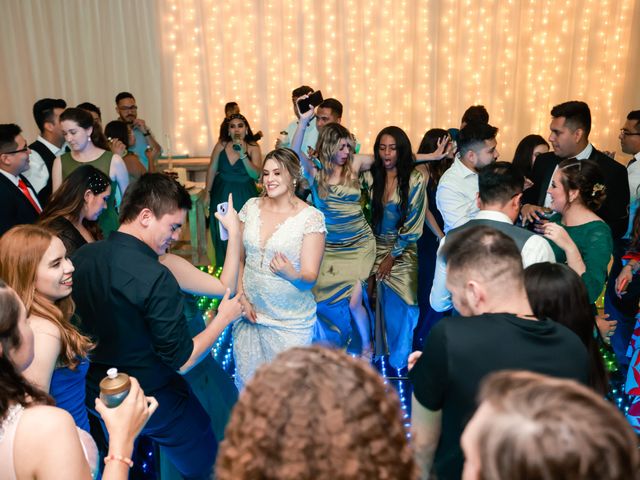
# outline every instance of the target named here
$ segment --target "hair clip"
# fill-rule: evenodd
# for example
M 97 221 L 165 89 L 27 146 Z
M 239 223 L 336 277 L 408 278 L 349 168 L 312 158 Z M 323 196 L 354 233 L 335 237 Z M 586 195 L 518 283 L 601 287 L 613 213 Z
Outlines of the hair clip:
M 593 197 L 597 194 L 595 193 L 603 192 L 606 190 L 606 186 L 600 183 L 597 183 L 593 185 L 591 196 Z

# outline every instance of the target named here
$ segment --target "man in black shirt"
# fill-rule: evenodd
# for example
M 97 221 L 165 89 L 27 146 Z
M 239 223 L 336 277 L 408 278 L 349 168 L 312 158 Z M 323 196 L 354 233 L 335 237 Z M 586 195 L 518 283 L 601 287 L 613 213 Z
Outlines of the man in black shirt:
M 476 394 L 481 380 L 491 372 L 506 369 L 530 370 L 554 376 L 575 379 L 586 384 L 588 376 L 588 359 L 586 350 L 579 338 L 565 327 L 548 319 L 535 318 L 526 295 L 521 255 L 514 241 L 499 231 L 485 226 L 479 226 L 466 229 L 465 235 L 457 236 L 444 246 L 443 254 L 447 260 L 447 287 L 451 293 L 455 309 L 465 317 L 453 317 L 444 319 L 432 329 L 424 347 L 424 351 L 410 372 L 410 378 L 414 388 L 412 403 L 412 435 L 417 460 L 422 469 L 423 478 L 428 478 L 432 464 L 438 479 L 459 479 L 462 472 L 463 458 L 459 443 L 463 429 L 474 411 Z
M 177 282 L 169 270 L 158 262 L 158 255 L 165 253 L 171 242 L 177 239 L 191 204 L 190 195 L 176 182 L 163 174 L 145 174 L 127 190 L 122 203 L 120 217 L 121 227 L 106 240 L 86 245 L 78 250 L 73 258 L 75 267 L 73 296 L 82 331 L 96 341 L 96 347 L 91 353 L 91 363 L 87 378 L 87 399 L 90 404 L 99 392 L 99 383 L 108 368 L 114 367 L 137 378 L 146 394 L 155 396 L 159 404 L 157 411 L 142 432 L 156 441 L 185 478 L 210 478 L 217 447 L 209 418 L 186 382 L 179 373 L 185 373 L 202 360 L 225 327 L 240 315 L 241 308 L 237 299 L 224 302 L 213 321 L 200 333 L 191 339 L 183 312 L 183 297 Z M 226 222 L 231 236 L 239 243 L 239 221 Z

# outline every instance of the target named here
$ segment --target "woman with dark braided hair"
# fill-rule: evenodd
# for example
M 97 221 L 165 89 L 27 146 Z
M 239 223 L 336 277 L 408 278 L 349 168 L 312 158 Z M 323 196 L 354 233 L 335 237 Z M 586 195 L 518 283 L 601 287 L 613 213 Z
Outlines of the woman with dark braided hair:
M 365 363 L 340 351 L 314 346 L 306 348 L 297 347 L 282 353 L 271 363 L 260 368 L 246 387 L 234 409 L 218 454 L 216 476 L 220 480 L 246 480 L 251 479 L 276 480 L 358 480 L 381 479 L 412 480 L 417 478 L 417 471 L 402 420 L 400 405 L 397 395 L 386 387 L 381 377 Z
M 409 139 L 403 129 L 390 125 L 379 132 L 374 145 L 374 162 L 371 171 L 373 177 L 372 196 L 372 227 L 376 241 L 376 258 L 373 269 L 377 286 L 377 298 L 378 302 L 375 341 L 377 355 L 389 353 L 391 366 L 398 369 L 406 366 L 408 356 L 411 352 L 413 332 L 419 318 L 419 310 L 417 298 L 418 260 L 416 242 L 422 233 L 425 216 L 425 187 L 423 174 L 414 167 L 414 160 Z
M 580 160 L 568 159 L 561 162 L 553 175 L 549 190 L 552 210 L 558 214 L 553 216 L 550 221 L 538 226 L 537 230 L 550 240 L 557 262 L 565 263 L 581 277 L 586 286 L 590 302 L 594 304 L 604 287 L 606 281 L 608 265 L 612 253 L 613 245 L 611 230 L 607 224 L 595 213 L 603 203 L 607 195 L 604 178 L 597 164 L 590 160 Z
M 233 194 L 234 204 L 237 211 L 241 210 L 247 200 L 257 196 L 258 192 L 255 183 L 259 177 L 262 163 L 262 154 L 256 138 L 246 118 L 239 113 L 231 115 L 223 121 L 220 132 L 220 138 L 213 149 L 207 175 L 204 201 L 209 204 L 211 215 L 210 229 L 215 252 L 215 264 L 221 267 L 224 263 L 228 241 L 220 239 L 219 222 L 214 216 L 218 204 L 226 202 L 229 194 Z

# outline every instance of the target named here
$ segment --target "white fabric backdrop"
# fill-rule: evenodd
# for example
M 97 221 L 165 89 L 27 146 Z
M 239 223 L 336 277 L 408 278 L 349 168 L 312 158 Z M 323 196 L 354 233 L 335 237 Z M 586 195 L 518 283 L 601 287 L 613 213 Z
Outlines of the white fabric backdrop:
M 211 0 L 1 0 L 0 50 L 3 66 L 0 75 L 0 122 L 18 122 L 32 139 L 36 134 L 30 110 L 37 97 L 64 97 L 70 105 L 89 100 L 101 106 L 105 122 L 115 118 L 113 98 L 121 90 L 129 90 L 137 97 L 140 117 L 145 118 L 160 141 L 175 154 L 208 155 L 216 139 L 225 101 L 237 100 L 255 130 L 264 130 L 263 151 L 268 151 L 280 130 L 291 120 L 290 91 L 304 82 L 342 101 L 345 106 L 344 124 L 356 133 L 365 151 L 370 150 L 377 131 L 391 123 L 404 127 L 416 145 L 427 128 L 458 126 L 462 111 L 470 104 L 483 103 L 490 111 L 491 123 L 501 128 L 499 140 L 503 158 L 509 160 L 519 139 L 529 133 L 548 134 L 549 110 L 555 104 L 570 99 L 583 99 L 591 105 L 594 122 L 592 140 L 599 148 L 618 149 L 617 132 L 628 110 L 640 108 L 640 2 L 633 0 L 571 0 L 561 4 L 552 0 L 246 0 L 242 2 Z

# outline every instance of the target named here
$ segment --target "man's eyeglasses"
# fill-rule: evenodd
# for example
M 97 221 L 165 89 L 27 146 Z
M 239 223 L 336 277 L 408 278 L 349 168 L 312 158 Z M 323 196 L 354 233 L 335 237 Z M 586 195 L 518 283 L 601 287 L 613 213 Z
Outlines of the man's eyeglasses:
M 131 105 L 133 106 L 128 106 L 118 107 L 119 110 L 128 111 L 137 111 L 137 108 L 139 108 L 135 105 Z
M 17 150 L 5 152 L 0 152 L 0 154 L 15 154 L 19 153 L 28 152 L 29 151 L 29 147 L 25 145 L 26 146 L 22 148 Z
M 621 128 L 620 133 L 623 136 L 640 136 L 640 133 L 629 132 L 628 130 L 622 129 Z

